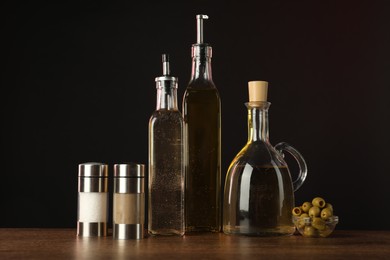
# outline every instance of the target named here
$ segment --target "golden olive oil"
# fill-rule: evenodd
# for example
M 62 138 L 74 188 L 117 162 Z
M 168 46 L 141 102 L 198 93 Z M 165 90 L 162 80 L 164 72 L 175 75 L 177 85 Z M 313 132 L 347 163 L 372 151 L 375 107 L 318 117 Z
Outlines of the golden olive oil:
M 290 174 L 286 166 L 257 167 L 246 164 L 237 163 L 237 164 L 230 166 L 234 169 L 228 177 L 226 187 L 230 187 L 231 191 L 225 193 L 225 196 L 230 196 L 223 201 L 230 203 L 225 203 L 224 218 L 224 224 L 223 229 L 226 234 L 243 234 L 251 236 L 268 236 L 289 235 L 293 233 L 295 228 L 292 222 L 292 215 L 291 210 L 294 206 L 294 202 L 292 186 Z
M 217 89 L 212 86 L 201 87 L 199 86 L 191 87 L 191 84 L 186 91 L 183 104 L 184 123 L 185 134 L 187 142 L 187 156 L 186 160 L 187 164 L 186 174 L 185 197 L 185 209 L 186 231 L 207 231 L 220 232 L 220 208 L 221 204 L 220 191 L 221 182 L 220 163 L 221 121 L 220 99 Z

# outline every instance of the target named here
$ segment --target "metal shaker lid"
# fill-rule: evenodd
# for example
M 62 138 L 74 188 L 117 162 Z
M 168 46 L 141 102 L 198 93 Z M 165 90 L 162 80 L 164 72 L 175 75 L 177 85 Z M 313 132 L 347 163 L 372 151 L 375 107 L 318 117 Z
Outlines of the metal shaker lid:
M 129 163 L 126 163 L 122 164 L 115 164 L 114 167 L 114 177 L 135 177 L 144 178 L 145 176 L 145 165 L 143 164 Z
M 103 163 L 95 162 L 87 162 L 89 163 L 85 163 L 79 164 L 78 176 L 81 177 L 108 177 L 108 165 Z

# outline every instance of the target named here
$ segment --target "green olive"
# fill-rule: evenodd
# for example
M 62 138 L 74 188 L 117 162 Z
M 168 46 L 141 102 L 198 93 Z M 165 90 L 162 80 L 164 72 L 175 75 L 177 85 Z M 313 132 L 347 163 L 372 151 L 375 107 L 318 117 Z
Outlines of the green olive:
M 305 212 L 308 212 L 311 207 L 313 206 L 312 203 L 308 202 L 304 202 L 301 207 L 303 208 L 301 209 Z
M 306 218 L 307 218 L 310 216 L 306 213 L 302 213 L 300 216 L 300 218 L 303 218 L 301 219 Z
M 306 226 L 304 221 L 300 220 L 299 220 L 296 225 L 297 225 L 298 229 L 302 229 L 306 227 L 304 226 Z
M 333 208 L 332 204 L 328 203 L 326 203 L 325 208 L 327 208 L 331 210 L 331 211 L 333 215 Z
M 316 206 L 320 208 L 324 208 L 326 204 L 326 203 L 324 199 L 320 197 L 317 197 L 313 199 L 312 202 L 313 206 Z
M 321 216 L 320 215 L 320 208 L 316 206 L 314 206 L 310 208 L 309 211 L 309 216 L 312 218 Z
M 322 209 L 322 210 L 320 215 L 323 220 L 326 220 L 330 218 L 331 216 L 332 218 L 333 213 L 331 209 L 329 208 L 326 208 Z
M 297 224 L 299 226 L 297 227 L 301 229 L 304 228 L 306 225 L 306 218 L 309 218 L 309 215 L 306 213 L 302 213 L 304 214 L 301 214 Z
M 294 207 L 292 211 L 292 214 L 295 216 L 300 216 L 302 213 L 302 211 L 300 207 Z
M 326 227 L 325 222 L 322 218 L 316 217 L 314 218 L 313 218 L 312 222 L 312 226 L 318 230 L 324 230 Z
M 318 229 L 317 231 L 314 227 L 310 226 L 305 226 L 303 233 L 304 236 L 310 237 L 314 237 L 318 235 Z

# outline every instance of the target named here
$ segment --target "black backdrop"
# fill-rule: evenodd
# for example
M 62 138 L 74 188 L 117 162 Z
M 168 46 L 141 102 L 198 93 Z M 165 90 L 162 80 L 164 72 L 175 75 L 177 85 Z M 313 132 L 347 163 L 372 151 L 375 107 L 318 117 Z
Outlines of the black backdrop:
M 1 123 L 1 201 L 0 227 L 75 227 L 77 207 L 77 165 L 82 162 L 97 161 L 109 163 L 111 171 L 114 163 L 131 161 L 147 164 L 147 145 L 148 119 L 155 107 L 155 88 L 154 77 L 161 74 L 160 55 L 165 52 L 171 55 L 173 74 L 179 77 L 179 104 L 191 72 L 190 46 L 196 40 L 195 15 L 202 12 L 211 18 L 205 22 L 205 40 L 213 46 L 213 77 L 222 99 L 222 167 L 224 176 L 230 162 L 247 140 L 246 110 L 243 104 L 247 101 L 247 80 L 266 80 L 270 82 L 269 99 L 272 103 L 270 110 L 270 136 L 272 145 L 284 141 L 291 143 L 303 154 L 308 164 L 309 172 L 306 182 L 295 194 L 297 204 L 318 195 L 333 203 L 340 222 L 338 228 L 351 229 L 389 229 L 390 172 L 388 168 L 390 139 L 389 75 L 390 61 L 390 9 L 381 1 L 287 1 L 283 3 L 272 1 L 223 1 L 167 1 L 136 3 L 112 3 L 106 4 L 90 1 L 73 4 L 55 1 L 46 4 L 35 1 L 25 4 L 16 1 L 2 4 L 2 52 Z

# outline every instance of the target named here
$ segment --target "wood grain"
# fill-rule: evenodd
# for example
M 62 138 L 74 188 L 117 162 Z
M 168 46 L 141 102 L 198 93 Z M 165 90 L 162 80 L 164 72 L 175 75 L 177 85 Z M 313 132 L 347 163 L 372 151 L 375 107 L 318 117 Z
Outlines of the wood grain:
M 0 259 L 130 259 L 248 259 L 252 258 L 277 259 L 301 259 L 305 258 L 314 259 L 390 259 L 390 231 L 342 231 L 336 230 L 329 238 L 305 238 L 299 235 L 284 237 L 261 238 L 255 237 L 230 236 L 222 234 L 207 234 L 187 235 L 183 237 L 151 237 L 141 240 L 113 240 L 111 236 L 103 238 L 77 238 L 75 229 L 0 229 Z

